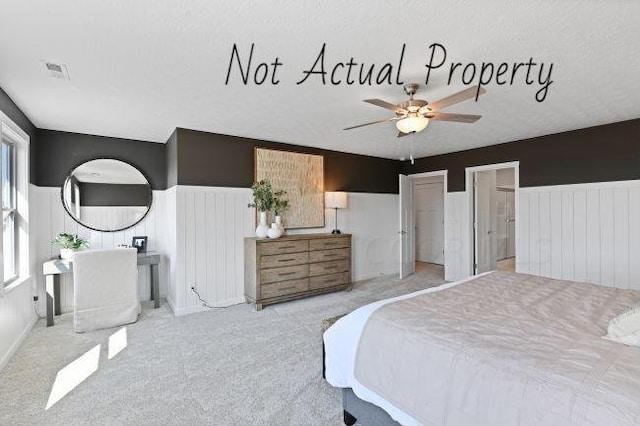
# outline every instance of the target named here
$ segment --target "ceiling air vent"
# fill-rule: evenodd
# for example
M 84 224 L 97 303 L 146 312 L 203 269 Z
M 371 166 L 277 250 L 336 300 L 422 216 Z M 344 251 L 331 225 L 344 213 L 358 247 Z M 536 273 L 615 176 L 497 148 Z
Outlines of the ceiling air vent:
M 46 62 L 45 60 L 44 65 L 45 65 L 47 74 L 52 77 L 67 80 L 69 80 L 69 76 L 67 66 L 63 64 L 59 64 L 51 62 Z

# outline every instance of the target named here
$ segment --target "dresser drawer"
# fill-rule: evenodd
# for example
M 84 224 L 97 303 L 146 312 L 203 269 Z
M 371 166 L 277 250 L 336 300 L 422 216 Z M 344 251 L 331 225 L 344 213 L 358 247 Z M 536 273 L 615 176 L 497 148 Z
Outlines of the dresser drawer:
M 262 256 L 260 260 L 260 268 L 265 269 L 277 267 L 300 265 L 305 264 L 309 262 L 309 252 L 303 252 L 301 253 L 282 254 L 274 255 Z
M 290 241 L 272 242 L 268 242 L 260 243 L 260 251 L 262 255 L 271 255 L 292 253 L 303 252 L 308 251 L 309 243 L 308 245 L 308 240 L 303 240 L 299 241 Z
M 320 250 L 338 248 L 346 248 L 350 247 L 350 237 L 337 237 L 335 238 L 326 238 L 314 239 L 309 241 L 309 250 Z
M 311 277 L 309 280 L 309 288 L 313 290 L 330 287 L 347 284 L 350 282 L 350 276 L 349 272 L 340 273 L 320 276 Z
M 275 283 L 266 284 L 261 287 L 261 298 L 265 299 L 307 291 L 309 288 L 309 281 L 307 277 L 303 279 L 283 281 Z
M 320 262 L 333 260 L 348 259 L 350 256 L 350 248 L 341 248 L 339 249 L 322 250 L 314 251 L 310 252 L 310 262 Z
M 314 276 L 330 274 L 341 272 L 346 272 L 350 270 L 350 262 L 349 258 L 344 260 L 332 261 L 327 262 L 315 263 L 309 264 L 309 275 Z
M 289 280 L 304 278 L 309 277 L 309 266 L 305 264 L 304 265 L 284 267 L 261 270 L 260 272 L 261 280 L 263 284 L 282 281 Z

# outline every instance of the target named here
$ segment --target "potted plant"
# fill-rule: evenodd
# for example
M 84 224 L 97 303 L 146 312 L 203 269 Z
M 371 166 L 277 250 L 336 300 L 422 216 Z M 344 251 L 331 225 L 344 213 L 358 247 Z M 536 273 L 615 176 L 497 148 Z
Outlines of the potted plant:
M 253 183 L 252 187 L 254 202 L 248 204 L 248 207 L 255 207 L 259 213 L 259 224 L 256 230 L 256 236 L 260 238 L 266 238 L 269 228 L 266 221 L 266 215 L 267 211 L 271 210 L 274 202 L 274 198 L 272 185 L 269 180 L 264 179 L 257 182 Z
M 75 251 L 85 248 L 89 245 L 87 241 L 81 238 L 76 234 L 65 233 L 61 233 L 51 242 L 60 247 L 60 258 L 64 260 L 71 260 Z
M 274 198 L 273 209 L 275 216 L 275 222 L 284 234 L 284 228 L 282 224 L 281 217 L 284 212 L 289 209 L 289 201 L 287 197 L 286 199 L 287 192 L 283 190 L 279 190 L 274 193 Z

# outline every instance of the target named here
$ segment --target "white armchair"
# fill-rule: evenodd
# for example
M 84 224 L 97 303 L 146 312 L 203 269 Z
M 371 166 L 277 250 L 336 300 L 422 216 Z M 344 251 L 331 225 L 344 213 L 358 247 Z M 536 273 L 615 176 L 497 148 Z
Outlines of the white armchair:
M 112 327 L 135 322 L 140 312 L 140 305 L 137 294 L 137 250 L 133 247 L 124 249 L 93 251 L 82 251 L 74 254 L 73 263 L 74 291 L 74 328 L 75 332 L 81 332 Z

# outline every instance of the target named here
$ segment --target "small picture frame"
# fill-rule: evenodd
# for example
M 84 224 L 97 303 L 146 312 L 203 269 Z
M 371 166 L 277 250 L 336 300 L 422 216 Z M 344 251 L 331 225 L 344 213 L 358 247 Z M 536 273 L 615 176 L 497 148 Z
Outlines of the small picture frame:
M 146 252 L 147 244 L 147 236 L 134 236 L 132 239 L 132 246 L 136 248 L 139 254 L 140 253 L 144 253 Z

